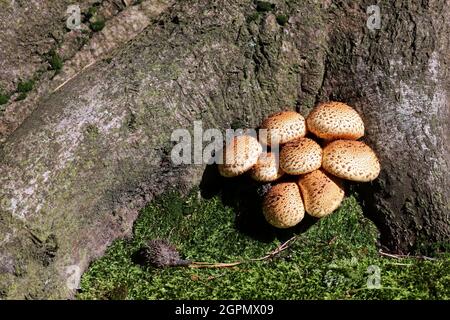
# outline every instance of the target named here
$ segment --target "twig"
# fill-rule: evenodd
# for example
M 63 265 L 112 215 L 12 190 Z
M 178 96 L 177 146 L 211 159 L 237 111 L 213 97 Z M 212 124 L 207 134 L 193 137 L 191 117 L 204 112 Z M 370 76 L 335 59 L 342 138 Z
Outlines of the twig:
M 392 254 L 384 252 L 381 250 L 379 250 L 380 255 L 392 258 L 399 259 L 411 258 L 424 260 L 435 261 L 439 259 L 425 256 L 416 256 L 408 255 L 396 254 Z
M 54 93 L 56 92 L 70 81 L 76 77 L 82 72 L 86 69 L 93 65 L 96 61 L 92 61 L 92 62 L 85 66 L 80 70 L 67 79 L 56 88 L 54 89 L 52 93 Z
M 194 268 L 227 268 L 236 266 L 242 264 L 266 260 L 272 258 L 283 251 L 287 249 L 297 240 L 297 236 L 293 236 L 293 237 L 286 241 L 280 245 L 275 249 L 262 257 L 246 260 L 248 261 L 239 261 L 228 263 L 217 263 L 197 262 L 193 262 L 187 266 Z
M 294 236 L 288 240 L 266 255 L 262 257 L 254 259 L 251 259 L 251 261 L 261 261 L 266 260 L 273 257 L 278 254 L 287 249 L 297 240 L 297 236 Z
M 236 266 L 245 262 L 241 261 L 236 261 L 238 262 L 226 263 L 206 263 L 192 262 L 189 266 L 189 267 L 194 268 L 227 268 Z

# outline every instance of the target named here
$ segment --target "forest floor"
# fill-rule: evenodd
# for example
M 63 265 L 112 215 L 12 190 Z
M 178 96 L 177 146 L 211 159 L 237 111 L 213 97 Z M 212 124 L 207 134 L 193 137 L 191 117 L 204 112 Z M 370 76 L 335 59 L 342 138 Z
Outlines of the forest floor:
M 365 218 L 354 196 L 348 197 L 336 212 L 312 225 L 306 232 L 301 233 L 288 249 L 266 260 L 246 263 L 231 268 L 203 269 L 176 267 L 161 269 L 137 263 L 135 258 L 141 247 L 150 239 L 166 239 L 176 246 L 183 257 L 195 261 L 220 262 L 241 261 L 264 256 L 275 249 L 292 236 L 293 231 L 277 231 L 267 226 L 262 228 L 265 235 L 254 231 L 261 226 L 261 221 L 248 221 L 243 223 L 232 207 L 224 204 L 218 194 L 205 200 L 195 191 L 184 197 L 174 192 L 166 193 L 148 205 L 141 213 L 135 224 L 132 238 L 115 241 L 102 258 L 94 262 L 82 278 L 78 299 L 450 299 L 450 253 L 442 253 L 434 260 L 415 258 L 393 258 L 381 256 L 376 245 L 377 231 L 372 222 Z

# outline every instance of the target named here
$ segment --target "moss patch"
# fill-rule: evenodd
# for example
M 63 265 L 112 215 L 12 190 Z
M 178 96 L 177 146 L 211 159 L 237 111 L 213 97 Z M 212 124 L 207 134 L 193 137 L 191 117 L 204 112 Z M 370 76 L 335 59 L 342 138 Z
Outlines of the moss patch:
M 275 9 L 275 4 L 265 1 L 256 1 L 256 10 L 259 12 L 267 12 L 271 11 Z
M 18 83 L 17 87 L 17 91 L 20 93 L 27 93 L 31 91 L 33 89 L 34 85 L 34 80 L 28 80 L 26 81 L 22 81 Z
M 8 94 L 6 94 L 0 87 L 0 111 L 4 109 L 1 106 L 5 104 L 9 101 L 9 97 L 10 98 Z
M 95 20 L 90 23 L 90 27 L 93 32 L 98 32 L 102 30 L 104 28 L 105 24 L 105 20 L 103 18 L 99 17 L 98 16 Z
M 413 259 L 395 260 L 380 257 L 375 246 L 376 230 L 372 223 L 363 217 L 360 208 L 353 197 L 348 198 L 337 212 L 313 225 L 308 231 L 302 234 L 292 247 L 277 257 L 268 261 L 248 263 L 229 269 L 202 269 L 180 268 L 157 269 L 137 264 L 134 258 L 140 247 L 150 239 L 159 238 L 168 239 L 177 246 L 183 257 L 196 261 L 226 262 L 259 257 L 281 244 L 278 239 L 266 243 L 255 240 L 237 231 L 235 227 L 235 215 L 232 209 L 224 205 L 218 196 L 208 200 L 200 199 L 196 192 L 185 198 L 171 192 L 151 203 L 141 214 L 134 227 L 134 237 L 130 240 L 118 240 L 109 249 L 104 257 L 95 262 L 83 276 L 78 299 L 283 299 L 450 299 L 450 260 L 447 255 L 434 262 Z M 367 287 L 368 277 L 377 267 L 380 271 L 381 289 L 371 289 Z
M 288 17 L 287 16 L 283 14 L 280 14 L 276 16 L 276 20 L 279 25 L 284 26 L 286 25 L 288 21 Z
M 61 57 L 54 51 L 51 51 L 49 55 L 48 61 L 50 65 L 51 69 L 51 70 L 55 70 L 57 73 L 62 69 L 63 65 L 63 61 Z

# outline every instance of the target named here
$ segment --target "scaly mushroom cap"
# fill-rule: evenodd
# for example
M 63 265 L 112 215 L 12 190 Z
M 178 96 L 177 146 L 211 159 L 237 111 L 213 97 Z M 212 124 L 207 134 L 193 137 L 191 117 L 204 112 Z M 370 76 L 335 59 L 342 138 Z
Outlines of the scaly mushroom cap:
M 260 138 L 262 143 L 264 143 L 270 146 L 273 143 L 272 138 L 278 141 L 279 144 L 283 144 L 288 142 L 299 137 L 305 136 L 306 132 L 306 127 L 305 120 L 302 115 L 296 112 L 292 111 L 285 111 L 283 112 L 275 113 L 263 121 L 261 125 L 261 129 L 267 129 L 267 137 L 263 135 Z
M 380 171 L 380 162 L 372 149 L 361 141 L 343 140 L 338 140 L 332 142 L 325 147 L 323 151 L 323 156 L 322 167 L 328 172 L 335 176 L 353 181 L 364 182 L 368 182 L 376 179 Z
M 296 225 L 304 218 L 304 208 L 303 203 L 298 185 L 294 182 L 285 182 L 274 185 L 266 194 L 263 201 L 263 213 L 267 221 L 272 225 L 278 228 L 288 228 Z
M 241 136 L 237 136 L 232 139 L 221 152 L 222 159 L 223 163 L 218 165 L 219 173 L 225 177 L 233 177 L 241 174 L 247 171 L 257 163 L 258 158 L 262 151 L 262 147 L 259 143 L 256 138 L 248 135 L 243 135 Z
M 318 143 L 308 138 L 299 138 L 285 144 L 281 149 L 280 156 L 280 165 L 284 172 L 293 175 L 298 175 L 308 173 L 320 168 L 322 164 L 322 149 Z
M 344 197 L 344 191 L 336 177 L 333 177 L 322 170 L 316 170 L 301 177 L 298 182 L 304 202 L 305 210 L 309 215 L 319 218 L 321 218 L 330 214 L 339 207 Z
M 281 177 L 284 173 L 280 167 L 279 162 L 275 153 L 268 152 L 270 153 L 262 153 L 259 157 L 258 162 L 252 168 L 250 173 L 252 178 L 257 181 L 265 182 L 269 182 L 274 181 Z
M 339 102 L 329 102 L 320 104 L 311 111 L 306 120 L 308 130 L 310 131 L 318 137 L 327 140 L 336 140 L 341 139 L 356 140 L 364 135 L 364 124 L 362 119 L 358 113 L 351 107 L 346 104 Z

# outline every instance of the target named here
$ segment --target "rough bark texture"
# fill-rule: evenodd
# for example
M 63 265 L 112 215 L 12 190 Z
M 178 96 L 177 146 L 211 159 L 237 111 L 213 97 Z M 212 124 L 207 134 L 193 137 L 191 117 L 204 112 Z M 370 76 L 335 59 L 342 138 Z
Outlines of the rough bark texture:
M 313 1 L 274 1 L 275 6 L 259 12 L 252 1 L 178 1 L 158 17 L 137 37 L 125 45 L 109 60 L 102 60 L 83 72 L 56 92 L 40 100 L 34 112 L 7 138 L 0 151 L 0 295 L 9 298 L 66 298 L 74 292 L 66 285 L 74 266 L 84 270 L 93 259 L 101 255 L 113 239 L 128 234 L 139 209 L 156 195 L 168 188 L 188 189 L 199 182 L 204 166 L 173 167 L 170 161 L 170 134 L 174 128 L 192 128 L 193 120 L 202 120 L 204 128 L 226 128 L 235 123 L 254 128 L 268 114 L 288 107 L 295 108 L 305 115 L 316 102 L 329 99 L 347 101 L 362 113 L 367 125 L 367 141 L 379 154 L 383 169 L 379 179 L 359 190 L 368 215 L 372 217 L 381 230 L 381 244 L 391 251 L 407 253 L 423 245 L 449 241 L 450 160 L 449 155 L 449 36 L 449 1 L 411 1 L 381 2 L 382 30 L 370 31 L 366 26 L 368 1 L 357 1 L 350 5 L 343 1 L 317 3 Z M 290 18 L 284 26 L 276 21 L 281 14 Z

